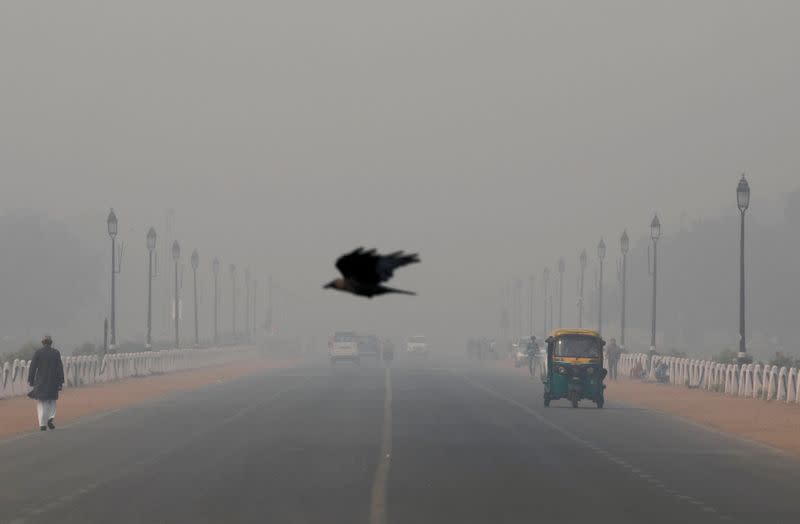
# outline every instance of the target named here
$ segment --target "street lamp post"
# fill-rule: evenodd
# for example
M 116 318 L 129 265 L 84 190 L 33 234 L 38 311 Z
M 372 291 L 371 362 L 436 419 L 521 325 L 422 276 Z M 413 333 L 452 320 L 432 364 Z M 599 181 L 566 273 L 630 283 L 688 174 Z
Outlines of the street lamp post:
M 111 303 L 110 326 L 110 342 L 109 349 L 114 349 L 116 344 L 116 332 L 115 309 L 115 277 L 117 272 L 116 265 L 116 238 L 118 231 L 118 221 L 112 207 L 107 218 L 107 228 L 109 236 L 111 240 Z
M 250 335 L 250 309 L 251 295 L 250 297 L 251 289 L 251 276 L 250 269 L 246 267 L 244 276 L 245 290 L 245 321 L 244 325 L 245 329 L 245 340 L 249 339 Z
M 563 281 L 565 269 L 565 260 L 562 256 L 558 261 L 559 281 L 559 306 L 558 310 L 559 314 L 559 328 L 563 327 Z
M 229 268 L 231 276 L 232 286 L 232 323 L 233 339 L 235 345 L 237 337 L 236 328 L 236 267 L 234 264 L 230 264 Z
M 740 288 L 739 335 L 740 339 L 739 344 L 739 351 L 737 360 L 739 364 L 746 364 L 752 361 L 747 355 L 746 349 L 745 326 L 745 213 L 749 206 L 750 194 L 750 189 L 748 183 L 743 173 L 737 187 L 737 202 L 740 213 L 741 220 L 740 225 Z
M 219 344 L 218 329 L 218 308 L 219 304 L 218 287 L 220 263 L 219 259 L 215 257 L 212 263 L 212 269 L 214 280 L 214 344 L 217 348 Z
M 179 277 L 178 266 L 180 255 L 180 247 L 178 242 L 176 239 L 172 245 L 172 255 L 174 262 L 174 323 L 175 345 L 176 350 L 180 348 L 179 327 L 180 308 L 179 301 Z
M 529 280 L 529 334 L 532 335 L 534 334 L 534 293 L 535 277 L 532 275 L 530 275 Z
M 656 319 L 657 275 L 657 243 L 661 233 L 661 226 L 659 218 L 656 213 L 651 223 L 651 238 L 653 247 L 652 278 L 652 300 L 651 323 L 651 338 L 650 351 L 654 354 L 656 347 Z
M 584 300 L 584 281 L 585 271 L 587 263 L 587 254 L 585 249 L 582 249 L 579 258 L 580 271 L 579 286 L 578 315 L 578 327 L 582 327 L 582 323 Z
M 602 237 L 597 247 L 597 254 L 599 261 L 599 276 L 598 299 L 598 333 L 602 335 L 602 321 L 603 299 L 603 278 L 604 260 L 606 253 L 606 246 Z
M 544 336 L 547 336 L 548 332 L 547 312 L 548 308 L 548 287 L 550 272 L 549 268 L 545 268 L 543 271 L 543 292 L 544 298 L 543 317 L 544 321 L 543 324 Z
M 258 285 L 258 280 L 254 278 L 253 283 L 252 301 L 251 324 L 251 339 L 256 341 L 257 333 L 257 307 Z
M 155 229 L 152 226 L 147 233 L 147 248 L 149 253 L 148 276 L 148 290 L 147 313 L 147 324 L 146 345 L 147 349 L 152 349 L 152 283 L 154 276 L 153 268 L 154 254 L 156 247 L 156 243 L 157 237 Z
M 625 333 L 626 311 L 626 270 L 627 256 L 629 249 L 629 240 L 626 229 L 620 239 L 620 247 L 622 255 L 621 272 L 621 316 L 620 327 L 621 331 L 620 336 L 620 343 L 623 348 L 625 347 Z
M 191 264 L 193 271 L 194 317 L 194 333 L 195 337 L 194 348 L 199 348 L 198 310 L 197 283 L 197 270 L 199 266 L 199 255 L 196 249 L 192 251 L 191 260 Z

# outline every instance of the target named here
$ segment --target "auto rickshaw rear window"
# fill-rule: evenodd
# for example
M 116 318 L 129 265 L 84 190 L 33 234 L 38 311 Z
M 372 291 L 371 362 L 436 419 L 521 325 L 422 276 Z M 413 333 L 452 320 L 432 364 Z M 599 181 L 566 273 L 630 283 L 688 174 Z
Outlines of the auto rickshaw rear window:
M 555 345 L 554 352 L 555 356 L 575 358 L 599 358 L 602 354 L 602 348 L 599 340 L 594 337 L 579 335 L 559 337 Z

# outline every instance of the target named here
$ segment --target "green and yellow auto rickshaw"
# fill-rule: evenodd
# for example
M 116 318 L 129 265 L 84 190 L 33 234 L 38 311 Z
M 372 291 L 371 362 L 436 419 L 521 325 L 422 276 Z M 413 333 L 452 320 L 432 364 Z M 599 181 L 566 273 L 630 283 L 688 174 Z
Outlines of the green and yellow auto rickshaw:
M 546 370 L 542 378 L 544 385 L 544 405 L 549 406 L 551 400 L 565 398 L 571 401 L 573 407 L 577 409 L 580 399 L 589 399 L 596 403 L 598 409 L 604 406 L 604 379 L 607 373 L 603 366 L 603 348 L 605 343 L 596 331 L 581 329 L 560 329 L 553 332 L 546 342 Z

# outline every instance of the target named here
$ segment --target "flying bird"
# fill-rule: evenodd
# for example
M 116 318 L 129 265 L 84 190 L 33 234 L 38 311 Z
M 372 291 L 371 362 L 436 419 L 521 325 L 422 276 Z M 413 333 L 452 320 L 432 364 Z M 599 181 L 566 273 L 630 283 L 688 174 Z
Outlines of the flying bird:
M 365 250 L 360 247 L 353 251 L 338 258 L 335 265 L 343 276 L 326 284 L 324 288 L 337 290 L 371 298 L 376 295 L 380 295 L 388 293 L 397 293 L 411 295 L 416 295 L 414 292 L 396 289 L 381 285 L 392 277 L 396 268 L 410 264 L 421 262 L 417 254 L 405 254 L 402 250 L 385 255 L 378 254 L 375 249 Z

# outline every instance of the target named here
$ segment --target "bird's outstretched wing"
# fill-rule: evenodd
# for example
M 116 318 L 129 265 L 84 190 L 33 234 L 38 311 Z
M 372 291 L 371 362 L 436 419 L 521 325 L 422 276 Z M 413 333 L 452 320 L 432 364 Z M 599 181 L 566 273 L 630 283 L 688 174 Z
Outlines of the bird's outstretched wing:
M 342 274 L 344 278 L 358 281 L 365 284 L 376 284 L 389 280 L 393 275 L 395 269 L 402 266 L 420 261 L 417 254 L 406 254 L 400 251 L 385 255 L 377 254 L 374 249 L 366 250 L 360 247 L 349 253 L 342 256 L 336 261 L 336 267 Z

